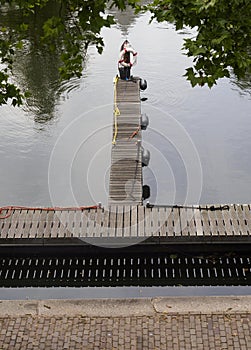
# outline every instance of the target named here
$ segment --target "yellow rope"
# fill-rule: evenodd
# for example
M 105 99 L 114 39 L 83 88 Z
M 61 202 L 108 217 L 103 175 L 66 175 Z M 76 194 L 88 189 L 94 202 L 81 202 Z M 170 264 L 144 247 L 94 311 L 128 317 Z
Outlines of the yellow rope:
M 119 78 L 117 75 L 114 79 L 114 130 L 115 130 L 113 139 L 112 143 L 113 145 L 116 144 L 116 140 L 118 131 L 118 127 L 117 118 L 120 114 L 120 111 L 117 105 L 117 85 Z

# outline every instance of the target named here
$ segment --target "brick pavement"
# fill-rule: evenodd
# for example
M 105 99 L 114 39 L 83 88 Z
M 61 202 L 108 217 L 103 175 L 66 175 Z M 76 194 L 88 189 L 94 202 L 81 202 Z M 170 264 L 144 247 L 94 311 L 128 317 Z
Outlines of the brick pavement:
M 65 310 L 67 315 L 64 316 L 60 311 L 57 317 L 56 310 L 47 302 L 42 305 L 46 310 L 29 314 L 28 309 L 25 313 L 16 311 L 16 315 L 0 312 L 0 350 L 47 349 L 53 349 L 57 350 L 66 349 L 101 350 L 128 349 L 139 350 L 172 349 L 177 350 L 210 349 L 237 349 L 246 350 L 251 349 L 251 311 L 237 311 L 232 306 L 222 311 L 205 312 L 199 310 L 182 312 L 164 310 L 164 312 L 159 312 L 156 308 L 152 311 L 148 308 L 144 309 L 143 304 L 139 305 L 142 310 L 140 316 L 135 306 L 135 317 L 133 311 L 127 312 L 123 311 L 124 315 L 111 315 L 110 311 L 97 303 L 97 310 L 93 312 L 94 316 L 81 315 L 81 304 L 79 313 L 73 312 L 67 312 L 67 306 Z M 165 307 L 170 308 L 170 299 Z M 100 316 L 97 315 L 100 307 Z M 129 305 L 133 307 L 134 303 Z

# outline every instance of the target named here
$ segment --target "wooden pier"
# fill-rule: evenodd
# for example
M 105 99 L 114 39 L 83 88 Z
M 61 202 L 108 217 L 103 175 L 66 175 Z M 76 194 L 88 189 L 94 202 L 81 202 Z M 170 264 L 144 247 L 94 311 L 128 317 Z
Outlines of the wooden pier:
M 39 244 L 43 245 L 58 244 L 83 245 L 90 244 L 101 245 L 119 245 L 124 242 L 129 245 L 139 242 L 143 244 L 168 244 L 180 243 L 184 244 L 205 243 L 209 244 L 226 243 L 234 244 L 239 243 L 251 243 L 251 205 L 199 206 L 184 207 L 170 206 L 123 206 L 119 205 L 106 208 L 80 209 L 62 209 L 58 210 L 36 209 L 5 209 L 1 210 L 0 229 L 0 246 L 26 244 Z
M 141 112 L 139 80 L 125 81 L 116 78 L 114 85 L 114 121 L 112 147 L 112 157 L 110 173 L 109 200 L 107 209 L 99 206 L 74 208 L 42 208 L 8 207 L 0 208 L 0 247 L 15 245 L 23 246 L 28 245 L 58 245 L 71 246 L 76 245 L 127 246 L 137 243 L 168 246 L 176 244 L 222 244 L 251 243 L 251 209 L 250 204 L 240 204 L 205 206 L 173 206 L 165 205 L 159 206 L 142 204 L 142 157 L 141 134 Z
M 141 114 L 140 93 L 139 80 L 126 81 L 116 78 L 114 84 L 114 120 L 110 175 L 109 194 L 109 205 L 133 205 L 142 204 L 142 163 L 141 140 Z

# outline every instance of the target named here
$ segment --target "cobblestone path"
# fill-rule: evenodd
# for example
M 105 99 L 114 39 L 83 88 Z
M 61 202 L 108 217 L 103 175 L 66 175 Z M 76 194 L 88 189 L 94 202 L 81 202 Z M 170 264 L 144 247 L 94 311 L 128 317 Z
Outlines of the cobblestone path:
M 166 349 L 189 350 L 198 349 L 202 350 L 223 349 L 237 349 L 246 350 L 251 349 L 251 313 L 247 312 L 242 313 L 227 311 L 221 313 L 186 313 L 158 314 L 151 316 L 107 317 L 88 317 L 77 315 L 71 317 L 63 316 L 36 316 L 32 315 L 0 317 L 0 350 L 26 350 L 51 349 L 55 350 L 68 349 L 73 350 L 77 349 L 86 350 L 129 350 Z

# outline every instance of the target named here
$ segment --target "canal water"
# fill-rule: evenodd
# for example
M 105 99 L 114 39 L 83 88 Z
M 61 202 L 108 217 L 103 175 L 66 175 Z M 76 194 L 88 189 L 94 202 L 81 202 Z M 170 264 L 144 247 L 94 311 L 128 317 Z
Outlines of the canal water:
M 102 30 L 105 44 L 104 54 L 99 55 L 94 47 L 90 47 L 81 79 L 73 79 L 66 83 L 58 83 L 57 58 L 39 50 L 20 56 L 15 67 L 15 77 L 21 86 L 29 89 L 34 96 L 21 108 L 6 106 L 0 107 L 0 157 L 1 161 L 0 174 L 1 188 L 0 205 L 51 206 L 89 205 L 100 202 L 107 205 L 112 131 L 113 105 L 113 79 L 117 73 L 117 63 L 119 48 L 123 40 L 127 38 L 138 52 L 138 61 L 131 74 L 147 79 L 148 89 L 140 94 L 146 99 L 142 104 L 142 112 L 148 115 L 150 122 L 148 129 L 143 132 L 143 146 L 151 151 L 151 157 L 149 167 L 143 169 L 144 184 L 149 185 L 151 190 L 150 203 L 166 204 L 249 203 L 251 196 L 251 164 L 250 160 L 251 138 L 251 97 L 249 88 L 243 89 L 234 77 L 220 80 L 211 90 L 206 87 L 192 88 L 182 75 L 192 62 L 181 49 L 184 38 L 194 35 L 189 29 L 177 33 L 171 24 L 149 23 L 149 14 L 138 16 L 129 11 L 122 14 L 113 12 L 118 22 L 110 29 Z
M 144 184 L 149 185 L 151 190 L 150 202 L 160 204 L 250 203 L 251 193 L 251 166 L 249 153 L 251 148 L 251 88 L 248 82 L 237 82 L 235 78 L 223 79 L 211 90 L 206 87 L 192 88 L 182 75 L 192 62 L 181 50 L 183 39 L 195 34 L 188 29 L 176 32 L 171 24 L 149 23 L 149 14 L 135 16 L 131 10 L 121 14 L 113 11 L 118 24 L 102 31 L 105 44 L 104 54 L 99 55 L 94 47 L 90 47 L 81 79 L 73 79 L 65 83 L 58 83 L 58 58 L 37 48 L 19 57 L 15 66 L 15 78 L 21 86 L 31 91 L 32 97 L 21 109 L 8 106 L 0 106 L 0 177 L 1 185 L 0 206 L 11 205 L 34 206 L 74 206 L 98 203 L 107 204 L 112 133 L 113 105 L 113 79 L 117 73 L 118 48 L 126 37 L 138 52 L 138 61 L 131 74 L 147 79 L 148 89 L 140 94 L 145 100 L 142 104 L 142 112 L 148 115 L 150 122 L 148 129 L 143 132 L 143 146 L 152 152 L 149 166 L 143 169 Z M 36 298 L 124 297 L 168 295 L 203 295 L 250 294 L 250 286 L 220 286 L 211 287 L 153 287 L 53 288 L 1 288 L 1 299 Z M 7 17 L 10 24 L 18 20 L 18 15 Z

